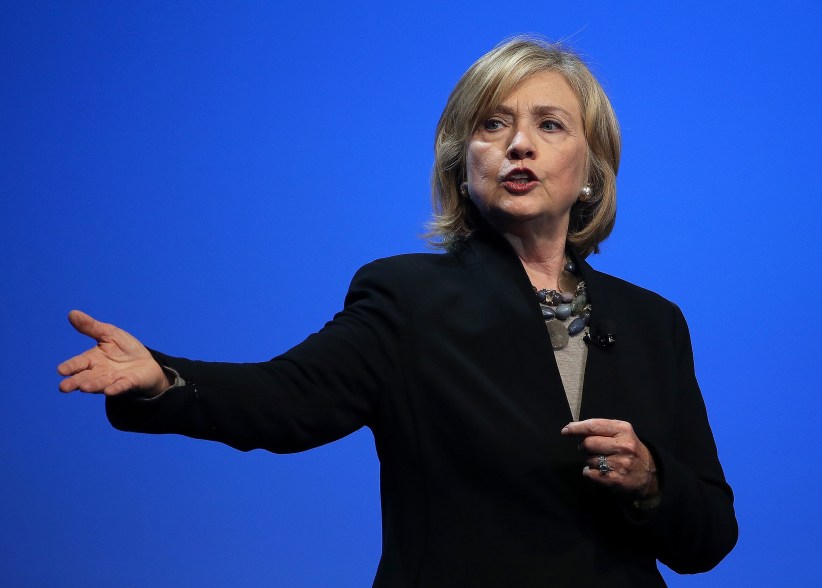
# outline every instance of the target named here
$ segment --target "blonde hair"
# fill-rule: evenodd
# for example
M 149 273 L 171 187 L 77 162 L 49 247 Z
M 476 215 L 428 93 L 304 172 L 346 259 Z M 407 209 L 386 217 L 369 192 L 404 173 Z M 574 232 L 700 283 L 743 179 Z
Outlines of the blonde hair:
M 592 196 L 578 201 L 572 206 L 567 239 L 584 256 L 598 252 L 600 243 L 607 238 L 613 227 L 616 214 L 616 175 L 618 170 L 621 144 L 618 121 L 605 92 L 584 63 L 576 54 L 562 46 L 531 37 L 515 37 L 501 44 L 475 62 L 460 79 L 450 95 L 437 126 L 435 137 L 435 158 L 431 182 L 434 213 L 426 236 L 434 246 L 451 249 L 476 228 L 473 204 L 461 194 L 461 185 L 466 179 L 466 146 L 469 138 L 484 118 L 524 79 L 539 72 L 553 71 L 562 75 L 577 95 L 581 108 L 584 132 L 588 147 L 588 184 L 592 190 Z

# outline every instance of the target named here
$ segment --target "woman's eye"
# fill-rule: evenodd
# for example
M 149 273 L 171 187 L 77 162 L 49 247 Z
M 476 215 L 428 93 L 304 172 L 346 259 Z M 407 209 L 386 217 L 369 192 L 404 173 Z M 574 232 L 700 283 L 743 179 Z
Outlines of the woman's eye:
M 489 131 L 499 130 L 502 126 L 502 121 L 495 119 L 490 119 L 484 122 L 484 129 Z
M 541 123 L 541 128 L 548 131 L 555 131 L 560 130 L 563 128 L 561 124 L 556 121 L 552 120 L 546 120 Z

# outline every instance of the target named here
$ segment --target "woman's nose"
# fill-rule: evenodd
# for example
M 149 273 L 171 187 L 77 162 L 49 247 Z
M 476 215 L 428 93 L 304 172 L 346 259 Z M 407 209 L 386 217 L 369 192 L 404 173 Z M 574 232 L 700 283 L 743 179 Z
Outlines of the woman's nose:
M 519 130 L 513 137 L 507 151 L 507 155 L 508 159 L 514 160 L 533 159 L 535 155 L 535 147 L 530 137 L 526 132 Z

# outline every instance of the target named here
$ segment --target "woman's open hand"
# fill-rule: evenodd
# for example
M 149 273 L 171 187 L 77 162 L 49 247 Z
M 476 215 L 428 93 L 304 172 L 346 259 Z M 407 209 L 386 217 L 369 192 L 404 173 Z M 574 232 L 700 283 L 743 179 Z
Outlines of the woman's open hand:
M 583 452 L 587 464 L 582 474 L 595 482 L 608 486 L 638 498 L 649 498 L 659 494 L 659 484 L 654 459 L 647 447 L 637 437 L 630 423 L 622 421 L 606 419 L 590 419 L 570 423 L 561 430 L 563 435 L 580 437 L 579 449 Z
M 67 377 L 59 383 L 60 392 L 69 392 L 76 390 L 88 393 L 101 393 L 112 396 L 137 389 L 147 396 L 156 396 L 172 385 L 161 367 L 142 343 L 128 333 L 111 324 L 99 322 L 90 316 L 77 310 L 69 312 L 69 320 L 77 331 L 98 341 L 96 346 L 60 364 L 57 369 L 59 374 Z

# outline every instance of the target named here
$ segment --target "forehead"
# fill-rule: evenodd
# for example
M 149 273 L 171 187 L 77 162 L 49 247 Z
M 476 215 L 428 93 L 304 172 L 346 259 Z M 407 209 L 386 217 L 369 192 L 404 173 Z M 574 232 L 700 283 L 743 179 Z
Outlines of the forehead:
M 530 75 L 517 83 L 502 99 L 498 105 L 511 109 L 530 109 L 536 107 L 559 107 L 574 115 L 581 116 L 581 106 L 577 95 L 563 75 L 555 71 L 542 71 Z

